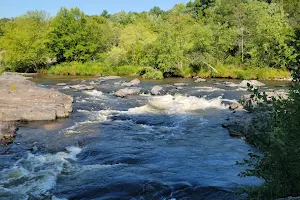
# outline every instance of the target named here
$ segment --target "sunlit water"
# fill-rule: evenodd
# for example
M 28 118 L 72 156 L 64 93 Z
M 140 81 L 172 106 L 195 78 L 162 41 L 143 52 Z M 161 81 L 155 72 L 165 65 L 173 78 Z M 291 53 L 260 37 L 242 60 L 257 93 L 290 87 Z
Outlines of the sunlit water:
M 175 200 L 196 199 L 236 199 L 245 197 L 233 195 L 233 190 L 237 187 L 244 185 L 256 185 L 263 182 L 256 178 L 241 178 L 237 176 L 244 168 L 236 165 L 236 161 L 241 161 L 247 157 L 248 150 L 252 148 L 242 140 L 230 137 L 227 130 L 220 126 L 232 112 L 228 108 L 228 102 L 234 102 L 247 91 L 242 88 L 231 88 L 226 86 L 223 80 L 211 80 L 206 83 L 195 83 L 190 79 L 169 79 L 162 81 L 142 81 L 143 94 L 124 98 L 117 98 L 112 93 L 119 88 L 113 85 L 116 80 L 105 81 L 101 82 L 92 78 L 88 79 L 87 84 L 92 82 L 97 89 L 90 91 L 77 91 L 54 85 L 59 82 L 66 82 L 70 85 L 78 83 L 64 77 L 42 77 L 35 80 L 40 86 L 55 88 L 74 97 L 75 101 L 73 107 L 74 111 L 70 118 L 50 123 L 33 123 L 21 126 L 14 144 L 8 147 L 1 147 L 0 164 L 0 199 L 128 199 L 132 200 L 163 199 Z M 154 85 L 161 85 L 169 92 L 164 95 L 155 97 L 148 94 Z M 262 90 L 286 90 L 286 83 L 268 83 Z M 178 90 L 172 85 L 176 82 L 186 82 L 190 84 L 182 90 Z

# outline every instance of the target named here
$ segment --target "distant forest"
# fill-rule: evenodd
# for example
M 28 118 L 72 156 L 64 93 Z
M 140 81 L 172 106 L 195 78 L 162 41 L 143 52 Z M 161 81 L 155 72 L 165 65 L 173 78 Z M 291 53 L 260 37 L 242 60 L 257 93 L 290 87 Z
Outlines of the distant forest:
M 23 15 L 12 19 L 0 18 L 0 61 L 8 70 L 23 72 L 34 72 L 62 63 L 76 62 L 85 63 L 101 63 L 106 66 L 115 67 L 129 65 L 160 71 L 164 77 L 175 76 L 185 71 L 195 71 L 205 68 L 223 66 L 242 68 L 290 68 L 299 65 L 300 33 L 300 0 L 197 0 L 179 4 L 167 11 L 162 10 L 158 7 L 154 7 L 148 12 L 131 12 L 127 13 L 123 11 L 115 14 L 110 14 L 105 10 L 99 15 L 88 16 L 78 8 L 63 8 L 53 17 L 43 11 L 30 11 Z

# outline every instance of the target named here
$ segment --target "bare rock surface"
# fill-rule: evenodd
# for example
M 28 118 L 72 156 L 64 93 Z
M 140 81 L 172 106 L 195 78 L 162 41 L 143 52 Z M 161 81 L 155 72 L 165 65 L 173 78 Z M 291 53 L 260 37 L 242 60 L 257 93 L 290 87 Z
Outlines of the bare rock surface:
M 134 87 L 139 85 L 140 84 L 140 80 L 136 78 L 136 79 L 133 80 L 129 82 L 122 83 L 121 86 L 130 87 Z
M 0 144 L 6 144 L 11 143 L 14 139 L 16 135 L 16 127 L 14 123 L 6 122 L 0 122 Z
M 141 88 L 135 87 L 131 87 L 133 88 L 124 88 L 119 90 L 114 93 L 116 96 L 121 97 L 125 97 L 129 95 L 133 95 L 138 94 L 141 92 Z
M 174 86 L 181 87 L 189 85 L 186 83 L 175 83 Z
M 265 84 L 260 82 L 256 80 L 243 80 L 242 82 L 238 84 L 229 82 L 226 83 L 228 87 L 240 87 L 247 88 L 249 83 L 251 85 L 254 87 L 260 87 L 265 86 Z
M 163 87 L 159 86 L 154 86 L 151 91 L 151 94 L 154 95 L 160 95 L 163 91 Z
M 54 120 L 58 118 L 68 117 L 70 112 L 72 112 L 72 106 L 73 98 L 70 96 L 61 93 L 52 89 L 43 88 L 39 87 L 34 83 L 28 80 L 24 77 L 19 75 L 2 75 L 0 78 L 0 121 L 33 121 Z

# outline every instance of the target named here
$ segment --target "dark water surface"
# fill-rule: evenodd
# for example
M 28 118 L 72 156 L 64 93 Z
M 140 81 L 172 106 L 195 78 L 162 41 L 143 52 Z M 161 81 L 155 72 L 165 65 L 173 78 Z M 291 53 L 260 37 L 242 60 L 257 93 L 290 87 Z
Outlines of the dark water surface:
M 61 77 L 48 76 L 37 78 L 33 80 L 43 87 L 55 88 L 74 97 L 73 112 L 69 119 L 61 119 L 56 122 L 33 123 L 21 125 L 15 143 L 8 147 L 0 147 L 0 199 L 119 199 L 142 200 L 153 199 L 157 200 L 214 199 L 238 199 L 244 196 L 235 196 L 232 192 L 234 188 L 243 185 L 254 185 L 261 184 L 261 180 L 254 178 L 241 178 L 236 175 L 244 169 L 234 164 L 247 157 L 247 152 L 251 147 L 242 140 L 230 137 L 227 130 L 220 126 L 232 112 L 228 108 L 228 102 L 234 101 L 247 92 L 243 88 L 233 87 L 227 87 L 224 80 L 210 80 L 205 83 L 194 83 L 192 79 L 168 79 L 161 81 L 142 81 L 141 85 L 144 94 L 123 98 L 117 98 L 112 93 L 118 89 L 113 83 L 122 80 L 130 80 L 129 77 L 116 80 L 100 81 L 93 77 Z M 71 85 L 80 83 L 75 79 L 86 79 L 85 84 L 93 84 L 96 89 L 91 91 L 76 91 L 72 89 L 66 89 L 62 86 L 56 86 L 60 81 Z M 160 85 L 168 89 L 168 94 L 157 97 L 150 96 L 149 91 L 155 85 Z M 279 82 L 267 82 L 263 90 L 286 90 L 287 83 Z M 190 83 L 179 91 L 172 85 L 177 82 Z

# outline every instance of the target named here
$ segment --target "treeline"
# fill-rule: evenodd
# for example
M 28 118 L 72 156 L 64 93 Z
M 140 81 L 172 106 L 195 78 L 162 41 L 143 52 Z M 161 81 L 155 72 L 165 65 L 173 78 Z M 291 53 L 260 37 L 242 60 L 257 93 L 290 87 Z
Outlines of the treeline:
M 47 13 L 40 11 L 33 11 L 13 19 L 0 19 L 0 60 L 9 70 L 23 72 L 35 72 L 53 65 L 68 62 L 87 63 L 97 63 L 108 68 L 118 69 L 119 66 L 130 66 L 143 68 L 144 73 L 154 73 L 164 77 L 173 76 L 180 76 L 184 74 L 195 74 L 213 67 L 221 70 L 225 68 L 232 69 L 237 68 L 241 69 L 258 68 L 289 68 L 299 64 L 300 34 L 299 15 L 300 4 L 298 0 L 212 0 L 197 0 L 182 4 L 177 4 L 170 10 L 164 11 L 157 7 L 152 8 L 149 12 L 136 13 L 132 12 L 127 13 L 123 11 L 115 14 L 110 14 L 105 10 L 99 15 L 88 16 L 78 8 L 61 8 L 55 17 L 50 17 Z

